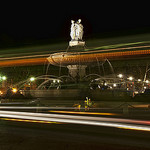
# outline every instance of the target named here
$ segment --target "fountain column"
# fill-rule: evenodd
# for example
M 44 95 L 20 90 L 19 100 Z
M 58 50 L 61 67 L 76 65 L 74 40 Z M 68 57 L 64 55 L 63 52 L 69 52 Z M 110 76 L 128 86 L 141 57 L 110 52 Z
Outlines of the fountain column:
M 70 76 L 74 78 L 83 78 L 86 74 L 86 67 L 88 66 L 84 65 L 68 65 L 67 67 L 69 71 Z

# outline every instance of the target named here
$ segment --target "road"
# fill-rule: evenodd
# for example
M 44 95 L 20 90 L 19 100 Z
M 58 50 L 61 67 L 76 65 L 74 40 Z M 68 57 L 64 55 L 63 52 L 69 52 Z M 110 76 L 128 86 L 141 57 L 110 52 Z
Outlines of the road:
M 0 111 L 1 118 L 0 121 L 0 149 L 25 150 L 36 149 L 51 149 L 78 150 L 83 149 L 81 150 L 98 149 L 117 149 L 121 150 L 132 149 L 150 149 L 150 141 L 149 143 L 150 135 L 150 130 L 142 130 L 146 128 L 149 129 L 150 121 L 137 120 L 133 119 L 126 119 L 115 117 L 106 116 L 80 115 L 73 114 L 69 115 L 56 113 L 36 113 L 26 112 L 6 111 Z M 125 125 L 131 128 L 121 128 L 113 125 Z M 141 127 L 136 129 L 132 127 Z M 32 116 L 33 118 L 29 118 Z

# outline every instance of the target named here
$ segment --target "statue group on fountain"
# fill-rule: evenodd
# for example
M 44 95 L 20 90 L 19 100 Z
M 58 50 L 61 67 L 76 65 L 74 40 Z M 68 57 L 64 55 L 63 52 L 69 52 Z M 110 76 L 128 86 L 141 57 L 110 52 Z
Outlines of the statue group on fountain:
M 71 30 L 70 34 L 72 42 L 73 41 L 82 41 L 83 33 L 83 25 L 81 23 L 81 19 L 80 19 L 76 22 L 73 20 L 71 20 L 71 24 L 72 22 L 71 26 Z

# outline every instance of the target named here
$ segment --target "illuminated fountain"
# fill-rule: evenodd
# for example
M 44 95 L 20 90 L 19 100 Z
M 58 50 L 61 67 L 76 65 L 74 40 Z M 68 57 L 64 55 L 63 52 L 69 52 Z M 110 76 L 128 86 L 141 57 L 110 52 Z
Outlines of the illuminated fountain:
M 71 28 L 70 37 L 71 35 L 71 41 L 69 42 L 69 46 L 66 52 L 64 52 L 56 53 L 52 54 L 47 58 L 49 63 L 55 66 L 63 67 L 67 67 L 69 71 L 69 75 L 74 78 L 78 79 L 78 80 L 83 78 L 86 74 L 86 70 L 87 66 L 95 63 L 99 63 L 100 61 L 104 61 L 105 59 L 103 58 L 99 60 L 95 54 L 91 52 L 91 53 L 85 51 L 85 41 L 82 40 L 83 36 L 83 26 L 81 23 L 81 19 L 80 19 L 76 22 L 72 20 L 71 23 L 72 23 Z
M 19 89 L 23 89 L 22 90 L 23 95 L 30 95 L 34 97 L 43 98 L 48 98 L 52 100 L 84 100 L 86 96 L 88 96 L 96 100 L 116 100 L 118 96 L 120 99 L 124 99 L 124 94 L 127 94 L 123 91 L 125 86 L 125 82 L 114 74 L 114 70 L 109 60 L 120 57 L 122 54 L 122 52 L 116 52 L 115 56 L 113 52 L 111 53 L 105 52 L 97 50 L 88 51 L 85 47 L 85 41 L 83 41 L 83 26 L 80 19 L 76 22 L 72 20 L 70 36 L 71 36 L 71 40 L 68 47 L 66 51 L 57 53 L 50 54 L 50 55 L 47 59 L 49 63 L 46 71 L 46 75 L 43 75 L 35 78 L 35 80 L 31 81 L 34 78 L 23 81 L 19 84 L 24 86 L 26 84 L 27 86 L 24 90 L 20 85 Z M 106 61 L 110 68 L 111 73 L 109 76 L 104 73 L 104 76 L 100 76 L 100 72 L 95 74 L 94 73 L 90 74 L 86 74 L 86 69 L 90 66 L 97 66 L 100 68 Z M 53 65 L 61 68 L 64 67 L 68 68 L 69 76 L 65 75 L 61 76 L 56 76 L 48 75 L 48 66 Z M 36 82 L 36 86 L 33 86 L 35 81 Z M 107 89 L 108 91 L 104 90 Z M 103 70 L 104 72 L 104 67 Z
M 36 89 L 32 89 L 32 86 L 30 86 L 30 90 L 25 90 L 25 94 L 26 94 L 30 93 L 32 96 L 37 97 L 50 97 L 50 99 L 63 99 L 68 100 L 66 99 L 72 100 L 76 99 L 77 100 L 83 100 L 86 96 L 90 96 L 92 99 L 92 95 L 96 95 L 97 94 L 92 94 L 94 87 L 93 89 L 93 84 L 96 80 L 96 89 L 100 90 L 100 84 L 102 84 L 106 87 L 105 83 L 101 83 L 101 78 L 103 82 L 103 80 L 107 80 L 107 84 L 112 78 L 114 78 L 113 82 L 119 82 L 115 75 L 114 76 L 114 71 L 112 66 L 108 59 L 100 55 L 99 56 L 97 52 L 90 51 L 86 51 L 85 48 L 85 41 L 83 41 L 83 26 L 81 23 L 81 19 L 80 19 L 76 22 L 72 20 L 71 23 L 71 33 L 70 31 L 71 40 L 67 49 L 65 52 L 62 52 L 51 54 L 47 59 L 49 63 L 47 67 L 46 74 L 42 76 L 36 77 L 36 85 L 37 83 Z M 99 73 L 97 74 L 92 73 L 87 75 L 86 72 L 86 68 L 91 65 L 100 67 L 100 66 L 107 62 L 110 68 L 111 74 L 109 77 L 105 76 L 106 77 L 102 77 Z M 49 65 L 53 65 L 61 68 L 64 67 L 68 68 L 69 76 L 65 75 L 56 77 L 57 76 L 47 75 Z M 112 83 L 112 87 L 116 88 L 115 87 L 115 84 Z M 28 80 L 28 84 L 31 84 L 29 78 Z M 39 82 L 40 79 L 43 82 Z M 97 93 L 98 97 L 100 96 Z

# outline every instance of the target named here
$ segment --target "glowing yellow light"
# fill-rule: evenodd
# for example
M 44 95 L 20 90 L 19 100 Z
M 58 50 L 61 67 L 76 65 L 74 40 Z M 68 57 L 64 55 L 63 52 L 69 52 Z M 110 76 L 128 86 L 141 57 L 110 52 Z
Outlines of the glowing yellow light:
M 16 93 L 17 91 L 16 87 L 15 89 L 14 87 L 12 90 L 13 93 Z
M 133 130 L 146 131 L 150 131 L 150 129 L 144 128 L 145 127 L 141 128 L 143 127 L 138 127 L 134 126 L 136 127 L 117 127 L 119 128 L 129 130 Z
M 62 123 L 48 121 L 32 120 L 23 119 L 19 119 L 7 118 L 6 118 L 0 118 L 1 119 L 9 121 L 13 121 L 24 122 L 39 123 L 44 123 L 49 124 L 53 123 L 56 124 L 60 124 Z
M 62 113 L 76 114 L 84 114 L 97 115 L 117 115 L 119 114 L 111 113 L 105 113 L 91 112 L 80 112 L 66 111 L 49 111 L 49 112 Z

